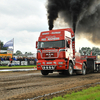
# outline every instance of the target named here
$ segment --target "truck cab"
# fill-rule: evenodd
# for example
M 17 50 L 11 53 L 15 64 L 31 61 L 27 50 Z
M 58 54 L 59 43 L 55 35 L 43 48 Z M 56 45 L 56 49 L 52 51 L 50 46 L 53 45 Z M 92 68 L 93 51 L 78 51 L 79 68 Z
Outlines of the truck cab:
M 37 42 L 36 41 L 37 55 L 37 60 L 38 58 L 37 65 L 37 70 L 41 70 L 42 75 L 49 75 L 47 74 L 54 72 L 52 71 L 64 72 L 66 70 L 69 75 L 70 73 L 70 76 L 73 72 L 73 67 L 75 63 L 75 39 L 74 34 L 71 28 L 68 28 L 64 29 L 60 29 L 47 31 L 41 32 Z

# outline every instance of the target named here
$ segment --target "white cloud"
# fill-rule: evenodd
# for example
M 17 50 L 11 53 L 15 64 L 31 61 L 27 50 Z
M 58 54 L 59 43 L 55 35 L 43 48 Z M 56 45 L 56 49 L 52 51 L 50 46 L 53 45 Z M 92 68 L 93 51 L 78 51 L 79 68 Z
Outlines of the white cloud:
M 15 33 L 18 35 L 16 38 L 15 42 L 16 46 L 15 44 L 15 49 L 20 50 L 24 52 L 36 52 L 35 45 L 35 44 L 38 39 L 40 33 L 38 32 L 30 32 L 26 31 L 23 31 Z
M 3 27 L 1 24 L 1 28 L 4 28 L 13 30 L 20 31 L 20 30 L 23 31 L 21 30 L 35 31 L 40 31 L 41 29 L 45 29 L 46 26 L 47 28 L 47 21 L 45 21 L 46 17 L 46 16 L 43 18 L 38 17 L 40 16 L 31 15 L 26 17 L 22 19 L 18 18 L 20 19 L 18 19 L 12 16 L 11 17 L 7 16 L 9 17 L 5 16 L 8 18 L 6 19 L 4 15 L 3 18 L 3 19 L 7 21 L 1 21 L 2 24 L 3 22 Z
M 17 17 L 22 16 L 23 18 L 23 14 L 25 16 L 31 15 L 35 14 L 33 15 L 38 15 L 38 16 L 42 14 L 44 12 L 45 12 L 44 8 L 45 8 L 44 4 L 45 6 L 45 1 L 47 0 L 0 0 L 0 10 L 1 14 L 12 15 Z
M 36 52 L 35 45 L 36 40 L 37 40 L 39 35 L 41 31 L 48 30 L 47 19 L 45 4 L 46 0 L 0 0 L 0 40 L 4 42 L 5 43 L 13 38 L 14 38 L 14 52 L 16 52 L 16 50 L 19 50 L 23 52 Z
M 81 49 L 83 47 L 91 47 L 89 48 L 96 47 L 100 47 L 100 45 L 97 45 L 93 44 L 90 42 L 84 37 L 82 38 L 83 37 L 80 38 L 76 37 L 75 42 L 76 40 L 75 45 L 77 51 L 78 53 L 79 49 Z
M 44 2 L 42 2 L 38 0 L 37 1 L 33 0 L 13 0 L 15 1 L 9 0 L 2 0 L 2 1 L 0 5 L 0 12 L 1 10 L 0 16 L 0 20 L 1 24 L 0 25 L 0 29 L 4 29 L 3 28 L 19 31 L 19 30 L 23 31 L 21 30 L 37 31 L 39 30 L 40 32 L 40 30 L 45 29 L 45 26 L 47 29 L 47 19 L 45 5 L 45 0 L 41 0 Z

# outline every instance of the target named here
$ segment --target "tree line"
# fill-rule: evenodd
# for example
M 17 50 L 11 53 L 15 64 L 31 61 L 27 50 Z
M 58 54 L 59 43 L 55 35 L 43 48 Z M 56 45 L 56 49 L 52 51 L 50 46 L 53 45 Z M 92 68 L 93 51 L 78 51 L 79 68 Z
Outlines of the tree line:
M 79 54 L 80 52 L 82 56 L 83 55 L 85 54 L 86 55 L 90 55 L 92 51 L 92 55 L 100 55 L 100 48 L 96 47 L 91 48 L 89 47 L 83 47 L 79 50 Z M 3 45 L 4 45 L 2 41 L 0 41 L 0 50 L 7 50 L 7 47 L 3 47 Z M 18 55 L 23 54 L 23 53 L 19 50 L 17 50 L 14 54 L 14 55 Z M 25 52 L 24 54 L 28 55 L 33 54 L 30 52 Z
M 4 45 L 2 41 L 0 41 L 0 50 L 7 50 L 7 47 L 3 47 L 3 45 Z
M 92 55 L 100 55 L 100 48 L 96 47 L 91 48 L 89 47 L 82 47 L 79 51 L 81 54 L 82 55 L 86 54 L 84 55 L 90 55 L 92 52 Z
M 23 54 L 20 50 L 18 50 L 13 54 L 15 55 L 19 55 Z M 25 52 L 24 54 L 27 55 L 32 55 L 34 53 L 30 52 Z

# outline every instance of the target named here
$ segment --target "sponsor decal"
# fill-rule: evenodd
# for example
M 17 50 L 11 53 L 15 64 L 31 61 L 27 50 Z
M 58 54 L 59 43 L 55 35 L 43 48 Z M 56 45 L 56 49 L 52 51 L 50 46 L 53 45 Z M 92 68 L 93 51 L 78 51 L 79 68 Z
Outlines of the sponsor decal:
M 50 33 L 42 33 L 42 35 L 46 35 Z
M 62 32 L 53 32 L 50 34 L 60 34 Z
M 53 36 L 47 36 L 47 38 L 46 36 L 47 40 L 59 40 L 59 37 Z
M 54 50 L 42 50 L 42 52 L 57 52 L 59 50 L 56 49 Z
M 51 40 L 59 40 L 61 38 L 53 36 L 51 36 L 53 37 L 49 36 L 45 38 L 40 39 L 42 40 L 40 41 L 46 41 L 46 39 L 50 41 Z
M 58 38 L 48 38 L 48 40 L 59 40 L 59 36 Z
M 35 62 L 34 61 L 30 61 L 30 64 L 33 65 L 34 65 Z
M 44 38 L 40 40 L 45 41 L 46 41 L 46 38 Z

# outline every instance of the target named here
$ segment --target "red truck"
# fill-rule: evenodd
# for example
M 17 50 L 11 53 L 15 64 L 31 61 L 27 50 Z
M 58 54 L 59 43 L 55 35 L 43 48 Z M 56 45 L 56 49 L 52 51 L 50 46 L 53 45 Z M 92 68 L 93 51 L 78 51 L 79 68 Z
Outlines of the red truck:
M 55 71 L 60 72 L 58 73 L 63 74 L 72 75 L 73 73 L 85 75 L 86 73 L 95 72 L 93 71 L 99 72 L 100 70 L 100 61 L 96 59 L 98 58 L 95 56 L 85 56 L 87 55 L 81 56 L 80 53 L 75 53 L 75 35 L 71 28 L 67 28 L 65 29 L 61 29 L 46 31 L 40 33 L 40 35 L 38 39 L 38 41 L 36 41 L 37 55 L 37 60 L 38 58 L 37 65 L 37 70 L 41 70 L 42 75 L 48 75 L 49 73 L 53 73 Z

